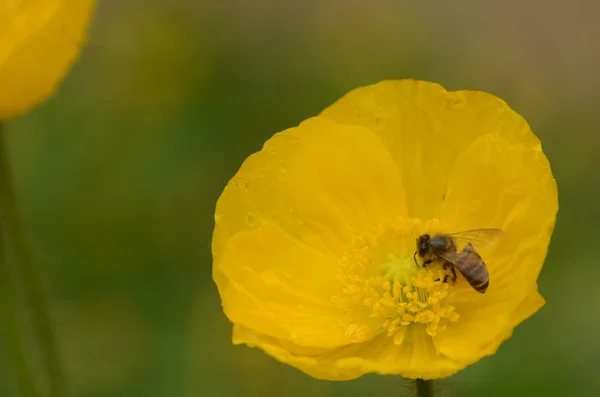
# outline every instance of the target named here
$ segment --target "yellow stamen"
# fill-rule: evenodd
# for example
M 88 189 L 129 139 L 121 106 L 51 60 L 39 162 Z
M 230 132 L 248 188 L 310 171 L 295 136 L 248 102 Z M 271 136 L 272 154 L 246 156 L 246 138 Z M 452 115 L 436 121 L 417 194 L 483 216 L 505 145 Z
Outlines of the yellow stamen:
M 383 224 L 377 234 L 360 236 L 355 239 L 353 247 L 347 251 L 340 264 L 339 278 L 342 294 L 335 299 L 336 303 L 349 313 L 362 314 L 362 321 L 357 321 L 356 314 L 346 329 L 346 333 L 359 339 L 381 332 L 394 337 L 393 342 L 399 345 L 404 341 L 407 328 L 414 326 L 422 327 L 427 335 L 434 336 L 445 329 L 447 323 L 457 321 L 459 316 L 448 302 L 452 295 L 452 286 L 442 281 L 447 274 L 438 266 L 430 266 L 423 268 L 415 264 L 413 258 L 415 237 L 414 224 L 419 221 L 412 220 L 398 223 Z

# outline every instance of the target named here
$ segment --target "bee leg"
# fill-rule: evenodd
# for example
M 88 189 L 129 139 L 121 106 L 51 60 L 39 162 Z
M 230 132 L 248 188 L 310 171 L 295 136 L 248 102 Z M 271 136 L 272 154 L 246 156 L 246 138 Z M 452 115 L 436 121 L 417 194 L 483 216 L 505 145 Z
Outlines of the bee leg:
M 448 262 L 444 262 L 442 265 L 443 270 L 446 270 L 444 271 L 450 270 L 452 274 L 452 282 L 455 283 L 457 278 L 454 267 L 449 263 Z M 447 283 L 450 277 L 449 275 L 445 275 L 443 281 L 445 283 Z
M 425 268 L 428 265 L 432 263 L 432 260 L 430 259 L 425 261 L 424 261 L 422 266 Z
M 442 265 L 443 270 L 446 270 L 447 268 L 447 262 L 443 262 Z M 448 277 L 449 276 L 445 275 L 442 281 L 444 283 L 446 283 L 448 278 Z M 438 278 L 433 281 L 439 281 L 440 279 Z

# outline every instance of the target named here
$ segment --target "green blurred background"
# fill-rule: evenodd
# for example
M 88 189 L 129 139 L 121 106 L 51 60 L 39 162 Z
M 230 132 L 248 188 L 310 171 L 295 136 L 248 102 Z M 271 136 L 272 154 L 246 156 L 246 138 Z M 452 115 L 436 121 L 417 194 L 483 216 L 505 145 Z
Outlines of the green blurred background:
M 251 396 L 366 396 L 373 388 L 379 395 L 402 396 L 402 382 L 399 378 L 370 375 L 347 383 L 318 381 L 273 360 L 260 351 L 230 344 L 230 329 L 211 278 L 211 239 L 214 205 L 225 184 L 245 158 L 273 134 L 314 115 L 352 88 L 385 79 L 412 78 L 437 81 L 449 89 L 479 89 L 499 95 L 524 116 L 541 139 L 559 184 L 560 210 L 556 229 L 539 285 L 548 305 L 518 328 L 498 352 L 441 383 L 449 396 L 600 396 L 600 291 L 596 241 L 600 207 L 600 124 L 598 108 L 600 97 L 600 3 L 589 0 L 571 1 L 433 2 L 363 1 L 189 0 L 103 1 L 98 7 L 87 46 L 65 83 L 51 100 L 8 125 L 9 148 L 28 237 L 49 297 L 72 395 L 84 397 L 125 396 Z M 12 396 L 14 386 L 5 355 L 0 355 L 0 395 Z

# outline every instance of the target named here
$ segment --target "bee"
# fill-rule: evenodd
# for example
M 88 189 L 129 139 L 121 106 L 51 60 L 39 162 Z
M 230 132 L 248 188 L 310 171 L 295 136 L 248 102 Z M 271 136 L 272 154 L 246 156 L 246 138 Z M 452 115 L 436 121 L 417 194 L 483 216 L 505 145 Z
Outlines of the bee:
M 417 255 L 425 260 L 423 264 L 423 268 L 435 260 L 441 260 L 444 271 L 450 269 L 452 274 L 452 282 L 456 282 L 457 276 L 455 269 L 456 267 L 469 284 L 477 291 L 481 293 L 485 293 L 489 285 L 489 275 L 486 264 L 478 253 L 475 248 L 481 249 L 504 235 L 503 231 L 499 229 L 476 229 L 467 231 L 450 234 L 439 234 L 435 235 L 423 234 L 417 238 L 417 249 L 414 255 L 414 259 L 417 264 Z M 462 250 L 458 252 L 457 243 L 459 240 L 466 243 Z M 443 282 L 447 282 L 450 276 L 445 276 Z

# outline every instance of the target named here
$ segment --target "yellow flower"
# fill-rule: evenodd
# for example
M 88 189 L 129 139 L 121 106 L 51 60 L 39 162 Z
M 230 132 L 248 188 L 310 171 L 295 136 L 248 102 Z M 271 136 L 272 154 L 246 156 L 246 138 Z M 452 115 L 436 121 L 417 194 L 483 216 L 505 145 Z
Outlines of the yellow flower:
M 85 39 L 87 26 L 91 18 L 95 0 L 15 0 L 0 2 L 0 120 L 17 116 L 41 102 L 53 93 L 79 54 L 80 47 Z
M 317 116 L 272 137 L 259 152 L 249 156 L 217 202 L 213 243 L 213 276 L 222 299 L 224 312 L 233 324 L 233 343 L 259 347 L 270 355 L 319 379 L 349 380 L 370 372 L 428 379 L 448 376 L 492 353 L 511 335 L 514 328 L 546 303 L 537 290 L 537 279 L 544 261 L 558 209 L 557 187 L 540 143 L 525 121 L 498 97 L 482 92 L 468 91 L 448 92 L 436 84 L 411 80 L 387 81 L 353 90 Z M 504 230 L 504 238 L 480 251 L 489 269 L 489 288 L 484 294 L 474 291 L 460 274 L 455 284 L 445 278 L 440 264 L 424 267 L 415 265 L 416 238 L 423 233 L 451 233 L 480 228 L 498 228 Z

